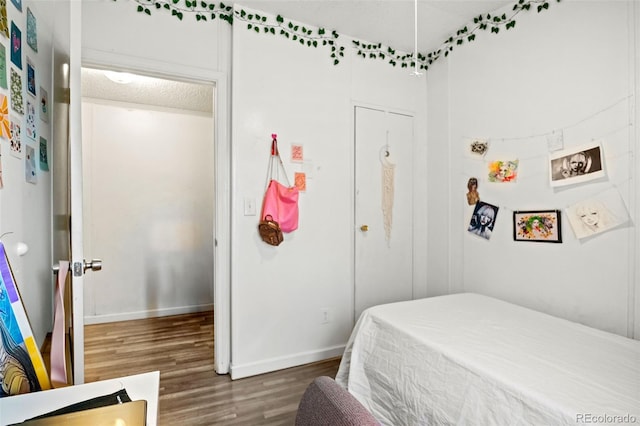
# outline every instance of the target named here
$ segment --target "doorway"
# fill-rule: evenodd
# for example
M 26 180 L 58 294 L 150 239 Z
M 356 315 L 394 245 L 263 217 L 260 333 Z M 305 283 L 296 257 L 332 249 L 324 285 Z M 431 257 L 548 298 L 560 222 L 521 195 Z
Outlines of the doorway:
M 413 299 L 413 291 L 413 116 L 380 108 L 354 106 L 355 151 L 355 286 L 354 307 L 356 320 L 366 308 L 376 305 Z
M 120 73 L 85 67 L 82 71 L 82 113 L 84 221 L 84 252 L 103 258 L 103 271 L 85 276 L 85 323 L 90 324 L 201 312 L 213 309 L 214 291 L 214 146 L 214 84 L 193 83 L 130 73 Z

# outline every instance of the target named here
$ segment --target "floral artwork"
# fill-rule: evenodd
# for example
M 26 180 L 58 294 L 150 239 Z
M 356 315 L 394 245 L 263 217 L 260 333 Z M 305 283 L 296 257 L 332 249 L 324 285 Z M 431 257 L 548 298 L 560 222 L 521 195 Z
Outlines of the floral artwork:
M 502 161 L 500 160 L 491 162 L 488 167 L 489 169 L 488 178 L 489 182 L 512 182 L 516 180 L 518 173 L 518 168 L 519 160 Z
M 514 211 L 514 241 L 532 241 L 562 243 L 561 224 L 561 215 L 559 210 L 542 210 L 538 211 Z
M 11 107 L 15 112 L 20 114 L 24 114 L 23 98 L 22 91 L 22 76 L 11 67 L 11 74 L 10 78 L 11 84 Z
M 23 149 L 22 150 L 21 129 L 20 120 L 16 118 L 11 118 L 11 127 L 10 150 L 12 155 L 19 158 L 22 157 L 22 153 Z
M 11 134 L 10 133 L 9 106 L 8 108 L 8 98 L 6 95 L 0 94 L 0 137 L 6 139 L 10 139 Z
M 27 99 L 26 106 L 26 135 L 31 139 L 35 140 L 37 135 L 36 134 L 36 115 L 35 104 L 29 99 Z
M 9 30 L 7 14 L 7 5 L 6 0 L 0 0 L 0 33 L 4 35 L 5 37 L 9 38 L 10 34 L 9 35 Z
M 11 24 L 11 62 L 17 66 L 22 71 L 22 55 L 21 36 L 21 32 L 19 28 L 18 28 L 13 21 Z
M 36 19 L 31 10 L 27 7 L 27 43 L 35 53 L 38 51 L 37 44 L 37 30 Z

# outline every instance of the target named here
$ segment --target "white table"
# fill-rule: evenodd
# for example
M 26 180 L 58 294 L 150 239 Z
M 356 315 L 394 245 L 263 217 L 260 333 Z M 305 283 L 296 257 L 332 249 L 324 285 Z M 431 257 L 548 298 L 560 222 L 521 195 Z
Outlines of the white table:
M 158 413 L 159 379 L 159 371 L 152 372 L 95 382 L 20 395 L 0 398 L 0 425 L 4 426 L 9 424 L 18 423 L 30 418 L 79 402 L 95 397 L 109 394 L 124 388 L 132 400 L 139 400 L 143 399 L 147 401 L 147 426 L 156 426 Z

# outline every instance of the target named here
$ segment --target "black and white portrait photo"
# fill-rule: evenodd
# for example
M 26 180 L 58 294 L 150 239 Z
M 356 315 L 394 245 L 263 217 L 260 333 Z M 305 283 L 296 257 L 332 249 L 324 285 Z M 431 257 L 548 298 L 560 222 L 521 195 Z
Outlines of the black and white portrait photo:
M 561 186 L 584 182 L 604 177 L 603 156 L 602 148 L 600 144 L 592 144 L 583 146 L 570 148 L 552 153 L 549 158 L 550 186 Z
M 480 201 L 478 201 L 475 206 L 468 229 L 469 232 L 489 240 L 493 231 L 499 207 Z

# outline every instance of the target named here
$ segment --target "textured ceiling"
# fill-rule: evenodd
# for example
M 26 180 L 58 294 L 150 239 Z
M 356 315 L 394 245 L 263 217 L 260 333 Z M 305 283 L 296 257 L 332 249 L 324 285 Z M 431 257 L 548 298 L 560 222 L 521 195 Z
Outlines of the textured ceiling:
M 82 68 L 82 96 L 90 98 L 140 104 L 169 108 L 207 113 L 213 113 L 213 86 L 189 83 L 145 76 L 135 75 L 131 81 L 125 84 L 115 82 L 108 78 L 103 70 L 88 68 Z
M 268 12 L 275 15 L 279 14 L 286 18 L 331 30 L 336 30 L 339 34 L 374 43 L 382 43 L 401 51 L 410 52 L 414 51 L 414 22 L 416 2 L 412 0 L 250 0 L 244 1 L 236 0 L 237 7 L 243 6 Z M 470 22 L 477 16 L 517 2 L 516 0 L 417 0 L 418 20 L 417 30 L 419 51 L 424 53 L 436 50 L 445 39 Z

